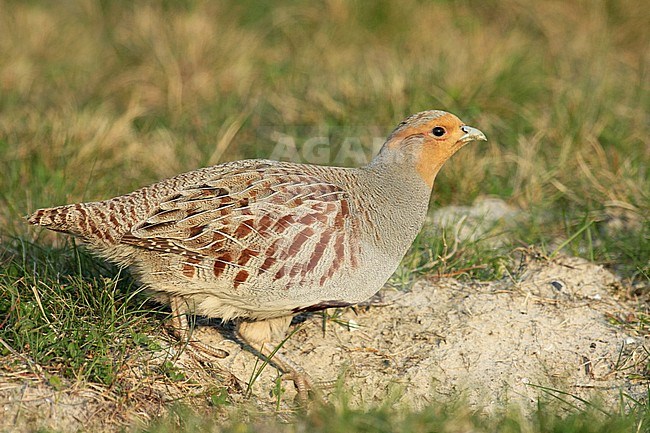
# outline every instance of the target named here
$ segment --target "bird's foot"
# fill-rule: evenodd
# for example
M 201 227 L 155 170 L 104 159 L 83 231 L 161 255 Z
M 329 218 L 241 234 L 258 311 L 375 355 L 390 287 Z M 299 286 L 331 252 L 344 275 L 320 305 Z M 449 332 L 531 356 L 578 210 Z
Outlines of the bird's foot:
M 187 348 L 191 349 L 190 354 L 198 360 L 204 362 L 210 360 L 203 355 L 206 355 L 222 359 L 230 355 L 228 352 L 214 347 L 192 338 L 190 327 L 186 315 L 185 306 L 180 298 L 171 298 L 170 303 L 172 310 L 172 332 L 175 338 L 182 343 L 187 345 Z
M 207 356 L 222 359 L 228 357 L 229 353 L 223 349 L 219 349 L 196 340 L 192 340 L 187 343 L 188 347 L 190 350 L 190 354 L 199 360 L 206 362 L 211 361 Z
M 291 361 L 281 354 L 275 353 L 270 362 L 276 365 L 283 373 L 282 380 L 289 380 L 293 382 L 297 392 L 297 397 L 300 404 L 306 406 L 310 401 L 310 395 L 312 400 L 320 402 L 323 400 L 322 394 L 318 385 L 319 382 L 315 382 L 308 373 L 305 372 L 302 368 Z
M 312 380 L 309 375 L 304 372 L 294 371 L 283 374 L 282 379 L 292 381 L 296 387 L 298 400 L 301 405 L 307 405 L 310 400 L 310 392 L 314 399 L 320 401 L 322 398 L 319 389 L 314 385 Z

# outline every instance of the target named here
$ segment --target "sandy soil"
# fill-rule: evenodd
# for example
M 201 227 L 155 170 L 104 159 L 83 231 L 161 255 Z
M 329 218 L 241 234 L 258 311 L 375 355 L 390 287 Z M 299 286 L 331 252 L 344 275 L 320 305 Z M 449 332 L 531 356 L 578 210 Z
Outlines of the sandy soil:
M 388 290 L 381 292 L 381 305 L 346 311 L 323 329 L 322 318 L 310 318 L 282 348 L 315 379 L 326 381 L 341 378 L 356 404 L 381 402 L 394 392 L 400 395 L 395 400 L 417 409 L 434 401 L 465 397 L 473 406 L 495 409 L 508 404 L 517 404 L 533 409 L 540 397 L 547 393 L 538 387 L 553 388 L 583 398 L 593 398 L 595 390 L 607 404 L 617 404 L 620 390 L 637 397 L 643 395 L 645 386 L 626 379 L 636 364 L 645 358 L 642 337 L 628 335 L 624 330 L 609 323 L 608 317 L 627 313 L 626 307 L 615 300 L 609 292 L 619 284 L 612 274 L 600 267 L 577 258 L 563 258 L 550 263 L 528 262 L 519 279 L 488 283 L 463 284 L 453 279 L 419 282 L 407 293 Z M 221 343 L 232 355 L 220 364 L 246 382 L 252 374 L 257 360 L 233 342 Z M 278 374 L 272 368 L 264 370 L 252 388 L 255 395 L 271 404 L 276 400 L 268 395 Z M 284 398 L 290 398 L 296 391 L 287 383 Z

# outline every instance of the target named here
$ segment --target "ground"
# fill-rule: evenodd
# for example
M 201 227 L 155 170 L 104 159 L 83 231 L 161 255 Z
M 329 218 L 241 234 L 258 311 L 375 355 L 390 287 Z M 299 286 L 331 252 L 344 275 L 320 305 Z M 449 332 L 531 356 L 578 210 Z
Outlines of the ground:
M 321 317 L 310 317 L 284 346 L 283 351 L 299 362 L 312 377 L 325 381 L 339 379 L 350 392 L 351 399 L 358 404 L 381 402 L 392 395 L 395 401 L 418 409 L 433 401 L 443 401 L 463 395 L 474 407 L 496 409 L 512 403 L 533 409 L 540 396 L 553 392 L 544 388 L 553 389 L 586 399 L 599 395 L 608 404 L 617 404 L 620 390 L 638 398 L 643 394 L 645 385 L 628 380 L 636 365 L 645 355 L 642 338 L 633 336 L 611 323 L 609 318 L 627 315 L 630 309 L 611 295 L 618 285 L 615 277 L 601 267 L 576 258 L 563 257 L 549 262 L 526 257 L 520 278 L 488 283 L 462 283 L 452 278 L 418 282 L 408 293 L 385 289 L 377 301 L 381 305 L 348 310 L 327 324 L 325 331 Z M 257 360 L 234 343 L 226 342 L 222 346 L 232 354 L 222 365 L 245 383 L 253 374 Z M 271 406 L 277 399 L 271 394 L 277 373 L 269 367 L 260 375 L 253 386 L 253 394 Z M 287 382 L 282 399 L 290 401 L 295 391 Z
M 443 277 L 419 279 L 407 291 L 385 288 L 365 305 L 354 308 L 296 317 L 292 334 L 280 350 L 305 370 L 320 386 L 325 400 L 334 392 L 345 392 L 352 405 L 364 406 L 388 402 L 417 410 L 435 401 L 445 402 L 465 399 L 471 407 L 490 412 L 516 406 L 525 413 L 535 409 L 539 401 L 560 399 L 579 406 L 582 400 L 598 401 L 606 408 L 642 399 L 648 384 L 636 378 L 647 363 L 648 338 L 623 325 L 636 308 L 622 297 L 621 281 L 603 266 L 570 256 L 547 257 L 530 247 L 513 253 L 517 266 L 497 281 L 485 282 Z M 15 355 L 11 362 L 25 365 L 0 378 L 0 403 L 3 413 L 0 429 L 30 430 L 42 426 L 68 431 L 79 429 L 112 432 L 126 425 L 148 421 L 165 413 L 172 403 L 179 400 L 198 408 L 221 407 L 217 412 L 224 418 L 241 413 L 242 405 L 265 413 L 288 414 L 296 406 L 296 392 L 291 382 L 280 380 L 276 368 L 265 366 L 233 338 L 232 327 L 212 323 L 196 328 L 195 336 L 229 352 L 228 358 L 198 363 L 163 333 L 151 336 L 150 349 L 135 350 L 128 355 L 117 384 L 111 388 L 85 383 L 51 383 L 38 367 Z M 480 215 L 482 220 L 514 217 L 497 202 L 487 201 L 470 208 L 447 208 L 448 224 L 443 223 L 444 215 L 433 214 L 434 223 L 451 227 Z M 456 234 L 462 242 L 477 234 L 475 230 Z

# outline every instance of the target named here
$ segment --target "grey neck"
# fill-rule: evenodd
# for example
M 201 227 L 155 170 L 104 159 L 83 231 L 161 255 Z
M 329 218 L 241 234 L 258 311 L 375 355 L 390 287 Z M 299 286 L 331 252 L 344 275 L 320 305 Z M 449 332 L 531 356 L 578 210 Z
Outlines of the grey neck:
M 358 197 L 370 209 L 368 216 L 373 223 L 366 235 L 373 236 L 382 248 L 393 254 L 397 251 L 405 253 L 423 226 L 427 213 L 431 190 L 418 174 L 413 161 L 409 161 L 401 151 L 399 156 L 386 148 L 371 163 L 359 170 L 366 171 L 366 175 L 359 177 L 366 183 L 359 190 L 364 192 L 365 197 Z

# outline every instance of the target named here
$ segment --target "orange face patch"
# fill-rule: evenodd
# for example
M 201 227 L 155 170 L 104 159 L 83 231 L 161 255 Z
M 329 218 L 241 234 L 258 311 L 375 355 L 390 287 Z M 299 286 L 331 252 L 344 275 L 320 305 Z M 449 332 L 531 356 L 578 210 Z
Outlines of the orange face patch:
M 387 147 L 397 150 L 411 137 L 420 136 L 423 140 L 423 144 L 418 149 L 416 169 L 421 178 L 431 187 L 440 168 L 462 145 L 459 140 L 465 133 L 460 129 L 464 124 L 458 117 L 449 113 L 444 113 L 439 116 L 431 118 L 414 118 L 401 125 L 391 136 Z

